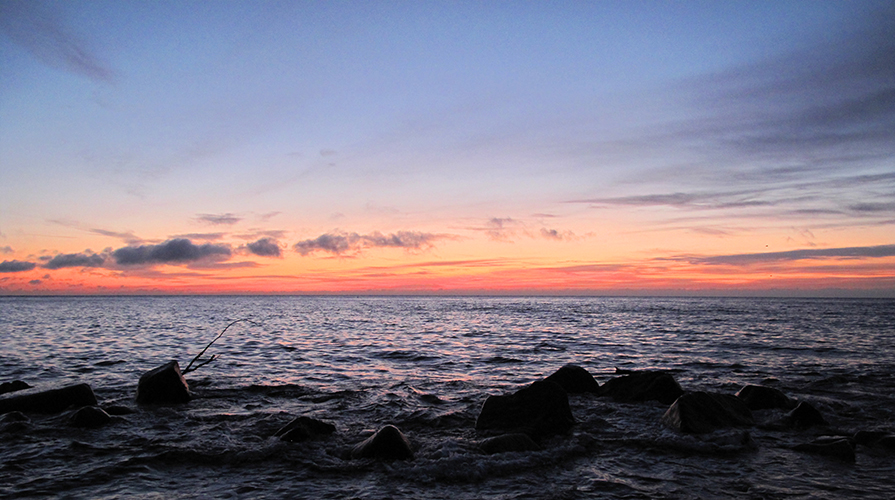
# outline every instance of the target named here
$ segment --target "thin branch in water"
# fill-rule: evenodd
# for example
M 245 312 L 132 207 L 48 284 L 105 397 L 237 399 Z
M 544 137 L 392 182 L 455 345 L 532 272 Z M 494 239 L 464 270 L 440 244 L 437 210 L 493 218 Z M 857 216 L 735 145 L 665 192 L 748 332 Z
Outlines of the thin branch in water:
M 248 319 L 238 319 L 229 324 L 209 343 L 205 347 L 198 355 L 193 358 L 187 366 L 181 373 L 184 375 L 199 368 L 208 364 L 217 358 L 217 355 L 213 355 L 207 360 L 193 368 L 191 368 L 194 363 L 219 339 L 220 339 L 229 328 L 235 324 L 241 322 L 247 322 L 257 326 L 261 325 Z

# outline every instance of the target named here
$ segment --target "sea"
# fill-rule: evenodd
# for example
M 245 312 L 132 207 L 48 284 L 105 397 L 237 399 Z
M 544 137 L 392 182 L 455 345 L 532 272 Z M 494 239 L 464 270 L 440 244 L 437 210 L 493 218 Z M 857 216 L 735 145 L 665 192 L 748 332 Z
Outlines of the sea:
M 117 296 L 113 297 L 0 297 L 0 382 L 22 380 L 38 391 L 80 383 L 90 384 L 102 408 L 127 408 L 102 427 L 80 428 L 69 425 L 70 411 L 54 415 L 29 414 L 27 422 L 0 425 L 0 498 L 175 499 L 179 498 L 438 499 L 778 499 L 895 498 L 895 450 L 857 444 L 854 461 L 796 449 L 826 435 L 851 436 L 860 431 L 895 432 L 895 299 L 551 297 L 283 296 Z M 474 423 L 487 396 L 513 393 L 567 364 L 582 366 L 601 384 L 627 370 L 667 369 L 685 390 L 734 394 L 746 384 L 766 384 L 818 409 L 830 425 L 795 430 L 762 424 L 779 420 L 785 410 L 756 410 L 754 427 L 691 436 L 666 427 L 661 420 L 669 405 L 656 402 L 622 403 L 592 394 L 569 394 L 575 424 L 570 432 L 543 439 L 540 451 L 483 454 Z M 140 406 L 134 401 L 140 375 L 173 359 L 183 368 L 223 331 L 195 366 L 216 355 L 214 360 L 185 375 L 194 397 L 187 404 Z M 349 449 L 389 423 L 401 429 L 415 454 L 410 460 L 351 459 Z M 301 442 L 281 441 L 276 431 L 300 415 L 335 425 L 335 433 Z

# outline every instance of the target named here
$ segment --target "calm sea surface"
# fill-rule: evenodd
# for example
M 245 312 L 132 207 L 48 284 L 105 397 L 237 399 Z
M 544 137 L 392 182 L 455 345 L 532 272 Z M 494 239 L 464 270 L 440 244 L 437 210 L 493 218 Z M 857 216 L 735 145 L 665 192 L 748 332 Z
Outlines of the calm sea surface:
M 877 430 L 895 433 L 895 301 L 869 299 L 353 297 L 148 297 L 0 298 L 0 382 L 22 380 L 41 390 L 86 381 L 94 390 L 102 406 L 123 405 L 135 410 L 96 430 L 69 427 L 66 415 L 31 415 L 28 424 L 0 429 L 0 497 L 127 498 L 520 498 L 891 498 L 895 488 L 895 450 L 858 445 L 855 463 L 792 450 L 822 434 Z M 486 396 L 510 392 L 547 375 L 568 362 L 585 367 L 602 384 L 620 369 L 670 369 L 684 389 L 734 393 L 744 385 L 766 383 L 819 408 L 831 426 L 791 432 L 757 426 L 749 431 L 755 444 L 737 448 L 723 432 L 701 437 L 682 435 L 663 426 L 659 420 L 667 407 L 657 402 L 626 404 L 590 395 L 569 396 L 577 424 L 571 433 L 545 441 L 542 451 L 483 455 L 476 447 L 475 419 Z M 182 406 L 140 407 L 133 402 L 139 375 L 174 358 L 183 367 L 226 326 L 237 318 L 253 320 L 235 324 L 207 351 L 219 358 L 186 376 L 196 399 Z M 384 424 L 397 425 L 416 449 L 413 461 L 346 460 L 345 451 Z M 272 436 L 279 428 L 301 414 L 332 423 L 338 430 L 330 438 L 288 444 Z M 767 410 L 755 413 L 758 422 L 781 417 Z

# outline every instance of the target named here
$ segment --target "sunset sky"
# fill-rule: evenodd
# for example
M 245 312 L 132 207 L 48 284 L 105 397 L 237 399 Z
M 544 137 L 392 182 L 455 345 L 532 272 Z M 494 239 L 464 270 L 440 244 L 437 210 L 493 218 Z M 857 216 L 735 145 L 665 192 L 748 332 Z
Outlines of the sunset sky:
M 102 293 L 439 293 L 678 294 L 895 296 L 895 3 L 888 1 L 739 1 L 450 2 L 0 1 L 0 294 Z

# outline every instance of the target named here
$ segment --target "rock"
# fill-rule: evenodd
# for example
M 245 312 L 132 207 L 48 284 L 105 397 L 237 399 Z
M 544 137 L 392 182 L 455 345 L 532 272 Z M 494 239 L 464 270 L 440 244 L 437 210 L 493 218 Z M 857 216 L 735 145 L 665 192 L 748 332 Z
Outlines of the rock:
M 512 434 L 506 434 L 483 440 L 478 447 L 486 454 L 493 454 L 509 452 L 538 451 L 542 448 L 527 435 L 520 433 L 514 433 Z
M 594 378 L 586 369 L 577 365 L 567 364 L 546 378 L 546 380 L 554 382 L 561 386 L 568 394 L 578 393 L 598 393 L 600 389 L 599 383 Z
M 18 411 L 13 411 L 3 414 L 0 418 L 0 432 L 5 433 L 22 433 L 28 429 L 31 421 L 26 415 Z
M 119 416 L 131 414 L 135 413 L 135 410 L 129 407 L 120 405 L 111 405 L 103 407 L 103 410 L 110 415 Z
M 100 408 L 95 406 L 85 406 L 74 412 L 69 419 L 70 425 L 77 427 L 92 428 L 99 427 L 108 423 L 111 419 L 110 415 Z
M 743 401 L 733 395 L 701 392 L 691 392 L 683 395 L 670 406 L 662 418 L 663 423 L 671 427 L 686 433 L 701 434 L 724 428 L 742 426 L 749 426 L 754 424 L 751 412 Z
M 173 360 L 143 374 L 140 378 L 137 389 L 136 402 L 140 404 L 170 404 L 185 403 L 191 401 L 191 396 L 188 385 L 182 375 L 177 361 Z
M 413 452 L 409 441 L 399 429 L 392 425 L 386 425 L 369 438 L 358 444 L 351 450 L 351 458 L 372 458 L 384 460 L 404 460 L 413 458 Z
M 313 438 L 334 433 L 336 429 L 334 425 L 307 417 L 303 416 L 299 416 L 277 431 L 274 435 L 285 441 L 294 442 L 304 441 Z
M 28 384 L 19 380 L 15 380 L 10 382 L 5 382 L 0 385 L 0 395 L 12 392 L 14 392 L 30 388 L 32 387 Z
M 759 385 L 746 385 L 736 393 L 736 396 L 743 400 L 750 410 L 774 409 L 777 408 L 791 410 L 796 406 L 796 402 L 791 399 L 778 389 Z
M 524 433 L 535 439 L 543 436 L 564 433 L 571 429 L 575 422 L 571 412 L 567 395 L 561 386 L 552 381 L 542 380 L 533 383 L 510 395 L 499 395 L 489 396 L 484 403 L 475 424 L 477 430 L 494 430 L 512 433 Z
M 847 438 L 841 437 L 834 437 L 832 438 L 820 438 L 810 443 L 802 444 L 795 446 L 794 450 L 829 456 L 850 462 L 855 462 L 855 450 L 853 445 Z
M 0 400 L 0 414 L 12 411 L 18 411 L 28 413 L 43 413 L 48 414 L 59 413 L 70 407 L 94 406 L 98 404 L 95 396 L 89 385 L 84 383 L 56 389 L 23 395 L 8 397 Z
M 654 400 L 664 404 L 671 404 L 685 392 L 670 373 L 657 370 L 633 372 L 611 379 L 603 384 L 600 390 L 600 396 L 609 396 L 620 402 L 634 402 Z
M 821 413 L 812 405 L 804 401 L 802 401 L 790 412 L 784 417 L 783 422 L 786 425 L 798 428 L 804 428 L 819 425 L 829 425 Z
M 895 436 L 885 431 L 857 431 L 853 438 L 854 442 L 863 446 L 874 447 L 880 447 L 884 448 L 895 449 Z

